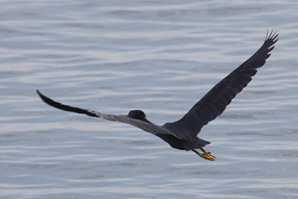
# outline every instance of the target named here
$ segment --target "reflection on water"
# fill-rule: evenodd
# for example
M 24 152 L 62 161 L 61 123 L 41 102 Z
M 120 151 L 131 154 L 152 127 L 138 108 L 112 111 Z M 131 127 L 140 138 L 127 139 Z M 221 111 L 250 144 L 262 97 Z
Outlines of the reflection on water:
M 222 3 L 218 1 L 203 2 L 193 1 L 126 1 L 125 6 L 119 1 L 42 1 L 38 2 L 0 1 L 0 52 L 1 64 L 0 68 L 1 110 L 0 120 L 1 130 L 0 198 L 151 198 L 155 197 L 170 198 L 296 198 L 298 194 L 297 165 L 297 84 L 297 23 L 297 6 L 285 1 L 275 1 L 270 4 L 257 2 Z M 274 29 L 280 33 L 280 39 L 265 66 L 261 69 L 252 82 L 227 109 L 223 115 L 202 130 L 199 136 L 213 143 L 206 148 L 218 157 L 215 162 L 207 162 L 190 152 L 175 150 L 154 136 L 127 125 L 54 110 L 41 102 L 34 91 L 38 89 L 61 102 L 109 113 L 124 114 L 131 109 L 143 109 L 151 121 L 160 124 L 178 119 L 216 83 L 251 55 L 261 46 L 267 30 Z

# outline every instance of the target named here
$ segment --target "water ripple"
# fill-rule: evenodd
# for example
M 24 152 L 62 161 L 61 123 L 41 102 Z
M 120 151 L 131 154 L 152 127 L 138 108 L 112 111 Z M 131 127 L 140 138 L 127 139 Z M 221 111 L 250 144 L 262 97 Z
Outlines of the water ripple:
M 298 155 L 297 134 L 297 74 L 297 12 L 298 6 L 290 0 L 267 2 L 251 1 L 223 2 L 216 0 L 203 2 L 170 0 L 160 1 L 105 1 L 8 1 L 0 1 L 0 51 L 1 55 L 0 78 L 1 113 L 0 118 L 1 131 L 0 198 L 9 198 L 154 198 L 297 198 L 297 166 Z M 35 93 L 36 88 L 61 102 L 109 113 L 124 114 L 131 109 L 143 109 L 151 120 L 159 124 L 178 119 L 216 83 L 256 51 L 264 40 L 266 32 L 273 29 L 280 33 L 279 40 L 267 63 L 258 73 L 250 85 L 233 102 L 219 118 L 203 128 L 199 136 L 213 143 L 206 148 L 218 157 L 216 162 L 204 161 L 191 152 L 174 150 L 157 138 L 130 126 L 55 110 L 43 104 Z

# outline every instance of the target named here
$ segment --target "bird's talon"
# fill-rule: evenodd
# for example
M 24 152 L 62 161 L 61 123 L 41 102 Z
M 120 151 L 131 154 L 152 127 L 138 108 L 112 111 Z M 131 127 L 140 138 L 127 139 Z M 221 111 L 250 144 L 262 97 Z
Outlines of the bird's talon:
M 215 156 L 210 153 L 209 155 L 215 159 L 216 159 L 216 156 Z
M 206 153 L 201 154 L 201 157 L 208 160 L 213 161 L 217 158 L 209 152 L 208 152 Z

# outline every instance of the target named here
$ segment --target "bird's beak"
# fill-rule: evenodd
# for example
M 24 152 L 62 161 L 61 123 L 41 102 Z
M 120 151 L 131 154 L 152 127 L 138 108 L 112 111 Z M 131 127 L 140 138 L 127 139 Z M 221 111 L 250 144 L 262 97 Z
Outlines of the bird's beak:
M 128 115 L 122 115 L 120 116 L 127 117 L 128 117 Z

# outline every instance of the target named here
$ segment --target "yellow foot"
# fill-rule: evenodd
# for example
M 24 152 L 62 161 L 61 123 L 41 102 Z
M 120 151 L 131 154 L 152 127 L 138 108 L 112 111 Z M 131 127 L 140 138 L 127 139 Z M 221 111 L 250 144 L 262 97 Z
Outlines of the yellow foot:
M 216 159 L 216 156 L 213 155 L 209 152 L 205 152 L 207 153 L 203 153 L 199 156 L 201 157 L 208 160 L 213 161 Z
M 205 153 L 201 153 L 196 150 L 197 149 L 192 149 L 192 151 L 199 155 L 201 157 L 208 160 L 213 161 L 217 158 L 209 152 L 206 152 L 202 147 L 201 150 Z

